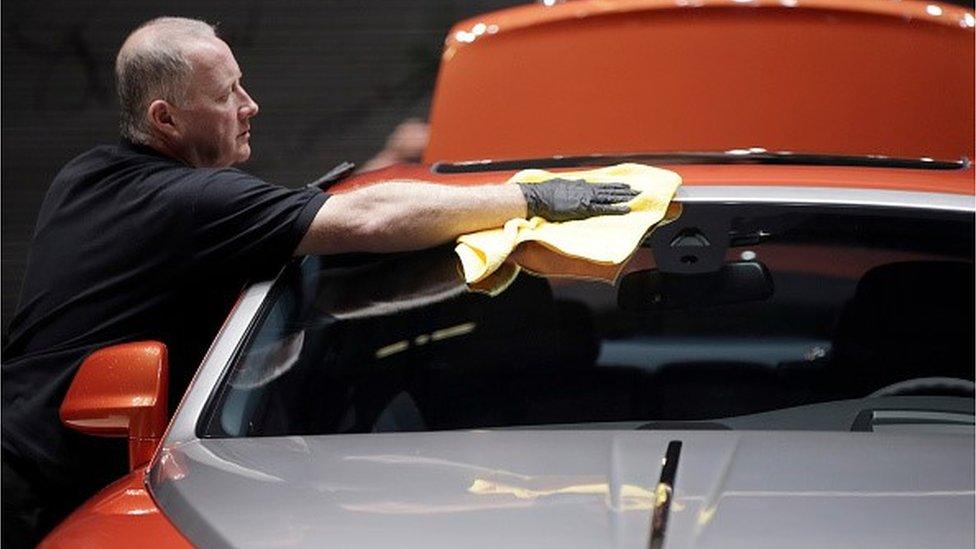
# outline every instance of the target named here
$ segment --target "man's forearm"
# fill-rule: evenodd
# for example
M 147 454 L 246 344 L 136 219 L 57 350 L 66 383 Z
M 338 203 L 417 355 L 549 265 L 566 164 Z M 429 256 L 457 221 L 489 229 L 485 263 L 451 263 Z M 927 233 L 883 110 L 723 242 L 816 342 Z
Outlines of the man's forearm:
M 502 226 L 508 219 L 526 216 L 526 201 L 520 189 L 514 185 L 496 185 L 457 187 L 421 182 L 388 182 L 333 196 L 323 205 L 296 251 L 295 255 L 358 252 L 390 252 L 422 249 L 448 242 L 465 233 Z

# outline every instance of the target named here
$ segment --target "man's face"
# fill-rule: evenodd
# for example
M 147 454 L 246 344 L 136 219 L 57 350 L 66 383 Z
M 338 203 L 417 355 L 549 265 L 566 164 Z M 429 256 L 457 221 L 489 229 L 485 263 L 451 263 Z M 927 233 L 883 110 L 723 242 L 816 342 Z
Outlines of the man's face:
M 250 119 L 258 113 L 259 107 L 241 86 L 241 71 L 228 45 L 218 38 L 199 41 L 186 54 L 194 69 L 187 85 L 185 102 L 173 109 L 173 116 L 180 129 L 180 136 L 176 145 L 183 160 L 196 167 L 226 167 L 246 161 L 250 155 Z

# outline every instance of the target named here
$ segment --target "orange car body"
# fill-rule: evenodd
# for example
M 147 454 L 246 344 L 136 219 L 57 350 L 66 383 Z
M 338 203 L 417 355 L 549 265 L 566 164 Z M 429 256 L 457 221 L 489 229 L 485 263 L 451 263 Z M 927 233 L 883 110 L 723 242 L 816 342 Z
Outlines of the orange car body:
M 144 482 L 146 467 L 140 467 L 99 492 L 73 513 L 44 539 L 40 547 L 62 547 L 66 548 L 85 547 L 121 548 L 147 545 L 163 549 L 192 547 L 189 541 L 185 539 L 163 514 L 149 495 Z
M 488 14 L 457 24 L 447 39 L 431 113 L 431 135 L 425 161 L 545 157 L 557 155 L 667 151 L 718 151 L 750 147 L 813 153 L 951 158 L 974 155 L 974 50 L 973 13 L 962 8 L 928 2 L 860 0 L 623 0 L 569 2 L 549 7 L 525 6 Z
M 755 147 L 776 151 L 959 160 L 974 154 L 974 19 L 971 11 L 949 5 L 911 1 L 833 0 L 585 0 L 550 6 L 537 5 L 508 9 L 458 23 L 446 41 L 431 117 L 431 135 L 423 165 L 397 166 L 345 179 L 331 190 L 341 192 L 389 178 L 423 179 L 454 185 L 496 183 L 508 179 L 514 171 L 492 171 L 458 174 L 435 173 L 428 165 L 439 162 L 668 151 L 718 151 Z M 685 185 L 789 186 L 900 190 L 975 195 L 973 168 L 942 170 L 811 166 L 681 165 L 668 167 L 681 175 Z M 43 547 L 79 546 L 125 547 L 150 541 L 155 547 L 184 547 L 190 545 L 155 505 L 144 484 L 145 465 L 98 493 L 46 538 Z

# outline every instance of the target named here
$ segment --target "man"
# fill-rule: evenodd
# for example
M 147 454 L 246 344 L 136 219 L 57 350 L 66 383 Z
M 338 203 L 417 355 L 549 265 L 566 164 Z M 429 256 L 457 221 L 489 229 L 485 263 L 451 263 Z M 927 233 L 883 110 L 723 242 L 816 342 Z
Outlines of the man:
M 358 168 L 362 172 L 377 170 L 403 162 L 418 162 L 421 158 L 429 140 L 429 127 L 427 123 L 415 118 L 409 118 L 399 123 L 387 139 L 383 149 Z
M 94 349 L 121 341 L 159 339 L 169 346 L 172 401 L 177 402 L 237 293 L 248 279 L 271 275 L 292 255 L 412 250 L 444 243 L 463 233 L 498 226 L 511 218 L 538 214 L 557 221 L 627 211 L 622 204 L 636 194 L 624 185 L 599 186 L 563 180 L 528 186 L 503 185 L 457 188 L 418 182 L 389 182 L 332 197 L 313 189 L 292 190 L 272 185 L 231 167 L 250 158 L 250 122 L 260 109 L 242 86 L 242 73 L 230 50 L 207 23 L 181 18 L 160 18 L 141 26 L 126 39 L 117 56 L 116 73 L 121 112 L 121 144 L 94 148 L 69 162 L 54 180 L 40 209 L 18 311 L 12 321 L 2 369 L 3 527 L 5 547 L 32 543 L 92 492 L 125 472 L 123 446 L 73 433 L 60 425 L 57 411 L 78 364 Z

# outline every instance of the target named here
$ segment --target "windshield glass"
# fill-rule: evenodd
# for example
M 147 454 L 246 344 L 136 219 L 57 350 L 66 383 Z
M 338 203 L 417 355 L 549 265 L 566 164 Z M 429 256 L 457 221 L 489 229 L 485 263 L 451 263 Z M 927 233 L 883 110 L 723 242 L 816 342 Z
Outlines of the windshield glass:
M 665 238 L 651 234 L 613 283 L 525 271 L 485 292 L 466 287 L 452 246 L 393 256 L 309 257 L 288 267 L 275 283 L 258 320 L 209 403 L 198 431 L 205 438 L 570 425 L 592 427 L 611 422 L 643 428 L 740 428 L 733 418 L 768 417 L 767 428 L 788 429 L 823 421 L 830 411 L 815 404 L 877 396 L 928 398 L 925 410 L 972 409 L 971 381 L 974 361 L 973 214 L 935 213 L 921 210 L 809 206 L 688 204 Z M 951 378 L 941 386 L 911 384 L 913 379 Z M 675 251 L 686 244 L 702 248 L 693 254 Z M 850 431 L 850 421 L 835 427 Z

